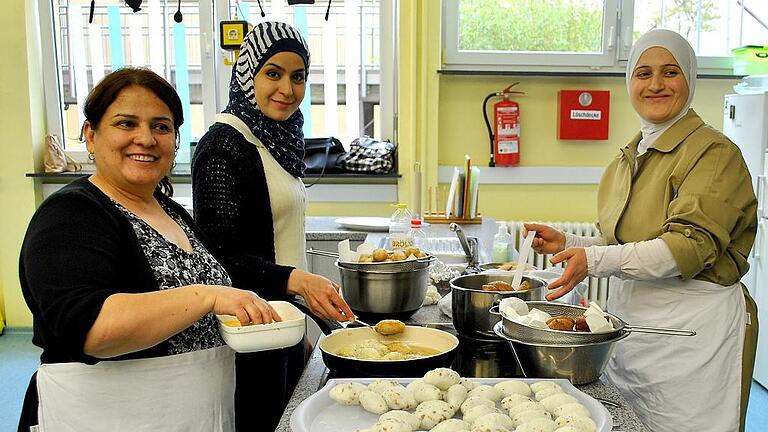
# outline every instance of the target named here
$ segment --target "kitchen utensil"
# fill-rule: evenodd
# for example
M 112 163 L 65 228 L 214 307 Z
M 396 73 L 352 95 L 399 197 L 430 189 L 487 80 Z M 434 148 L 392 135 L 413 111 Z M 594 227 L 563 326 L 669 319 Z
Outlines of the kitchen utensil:
M 238 318 L 228 315 L 217 315 L 220 333 L 225 342 L 235 351 L 245 353 L 283 348 L 295 345 L 305 336 L 305 314 L 300 310 L 290 303 L 283 301 L 270 301 L 269 303 L 281 317 L 283 321 L 266 324 L 239 326 L 230 326 L 224 323 Z
M 174 21 L 177 23 L 181 23 L 183 19 L 183 16 L 180 10 L 181 4 L 181 0 L 179 0 L 177 10 L 174 15 Z
M 367 270 L 348 268 L 337 261 L 335 265 L 339 269 L 341 276 L 341 290 L 344 298 L 355 314 L 375 314 L 390 317 L 403 317 L 411 314 L 420 308 L 424 300 L 429 282 L 429 267 L 424 267 L 413 270 L 392 271 L 388 270 Z
M 461 335 L 477 339 L 499 340 L 492 327 L 501 320 L 500 316 L 490 314 L 488 309 L 505 297 L 518 297 L 524 300 L 542 300 L 546 289 L 545 283 L 541 280 L 524 276 L 522 280 L 527 280 L 531 285 L 531 289 L 524 291 L 483 291 L 481 286 L 492 281 L 504 281 L 508 283 L 512 281 L 513 275 L 487 274 L 482 273 L 456 277 L 450 281 L 452 302 L 451 307 L 452 319 L 457 332 Z
M 477 273 L 481 270 L 477 269 L 479 249 L 478 244 L 478 239 L 475 237 L 468 238 L 458 224 L 452 222 L 448 227 L 451 231 L 456 233 L 466 257 L 467 261 L 467 266 L 465 272 L 466 274 Z
M 594 343 L 574 344 L 557 344 L 525 343 L 517 340 L 506 331 L 503 323 L 499 322 L 494 326 L 494 331 L 497 335 L 510 343 L 514 353 L 523 372 L 526 377 L 564 378 L 570 380 L 574 385 L 585 384 L 597 380 L 604 370 L 615 346 L 614 343 L 628 337 L 629 333 L 620 334 L 612 339 Z
M 434 256 L 428 255 L 424 257 L 409 260 L 397 261 L 373 262 L 343 262 L 338 260 L 339 256 L 336 252 L 325 251 L 308 248 L 305 253 L 322 256 L 337 258 L 336 266 L 356 270 L 370 271 L 374 270 L 379 271 L 392 271 L 396 272 L 420 270 L 429 267 L 434 260 Z
M 498 306 L 494 306 L 488 311 L 493 315 L 500 316 L 506 332 L 509 336 L 521 342 L 528 343 L 557 344 L 578 344 L 595 343 L 614 339 L 621 335 L 633 332 L 658 334 L 672 336 L 693 336 L 697 333 L 692 330 L 641 326 L 631 326 L 619 318 L 609 313 L 604 313 L 612 322 L 614 330 L 600 333 L 567 331 L 535 328 L 521 324 L 505 316 L 498 311 Z M 553 316 L 562 315 L 575 318 L 584 314 L 586 307 L 541 301 L 526 302 L 530 309 L 535 308 L 543 311 Z
M 385 336 L 376 333 L 372 334 L 367 328 L 351 328 L 335 331 L 320 340 L 319 345 L 324 363 L 330 370 L 351 376 L 376 377 L 421 377 L 429 370 L 439 367 L 449 367 L 452 361 L 459 342 L 456 336 L 441 330 L 417 326 L 406 326 L 405 332 L 393 335 Z M 415 346 L 437 350 L 438 354 L 407 360 L 367 360 L 344 357 L 337 354 L 342 348 L 374 338 L 386 342 L 397 341 L 403 341 Z
M 527 234 L 522 246 L 521 247 L 513 280 L 511 286 L 516 290 L 518 289 L 522 280 L 523 273 L 525 269 L 525 265 L 527 261 L 535 234 L 535 231 L 531 231 L 527 233 Z

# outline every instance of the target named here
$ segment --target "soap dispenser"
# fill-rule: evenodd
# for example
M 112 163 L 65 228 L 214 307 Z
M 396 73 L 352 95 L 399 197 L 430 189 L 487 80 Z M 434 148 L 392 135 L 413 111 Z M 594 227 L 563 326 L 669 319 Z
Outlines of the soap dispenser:
M 492 252 L 492 262 L 497 263 L 503 263 L 508 262 L 509 252 L 509 247 L 515 248 L 511 243 L 512 241 L 512 237 L 508 232 L 506 222 L 500 222 L 498 225 L 498 231 L 495 236 L 494 234 Z

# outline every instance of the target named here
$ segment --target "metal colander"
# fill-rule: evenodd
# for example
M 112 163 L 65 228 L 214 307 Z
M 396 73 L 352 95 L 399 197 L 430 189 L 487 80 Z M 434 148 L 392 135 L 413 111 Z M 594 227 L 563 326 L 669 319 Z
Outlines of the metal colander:
M 491 308 L 490 313 L 501 315 L 505 335 L 511 339 L 522 343 L 554 345 L 578 345 L 603 342 L 613 340 L 629 332 L 649 333 L 678 336 L 692 336 L 697 333 L 691 330 L 638 326 L 631 326 L 613 314 L 605 313 L 612 322 L 614 330 L 602 333 L 567 331 L 535 328 L 518 323 L 506 317 L 499 312 L 498 305 Z M 535 308 L 554 316 L 567 316 L 573 318 L 583 315 L 586 310 L 584 307 L 566 304 L 537 301 L 526 302 L 530 310 Z
M 381 262 L 342 262 L 338 260 L 339 256 L 337 253 L 319 250 L 311 248 L 305 251 L 310 254 L 338 258 L 336 262 L 338 266 L 348 269 L 360 271 L 381 272 L 389 272 L 394 273 L 407 272 L 419 270 L 429 267 L 436 258 L 430 254 L 424 257 L 412 260 Z

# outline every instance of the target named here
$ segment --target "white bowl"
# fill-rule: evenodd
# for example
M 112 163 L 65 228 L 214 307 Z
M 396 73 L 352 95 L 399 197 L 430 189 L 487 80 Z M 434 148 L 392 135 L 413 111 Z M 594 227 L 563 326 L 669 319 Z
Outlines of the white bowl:
M 281 301 L 270 301 L 269 303 L 284 321 L 267 324 L 262 324 L 234 327 L 225 325 L 224 321 L 238 318 L 228 315 L 217 315 L 220 333 L 227 345 L 237 352 L 253 352 L 283 348 L 295 345 L 305 336 L 305 314 L 289 302 Z

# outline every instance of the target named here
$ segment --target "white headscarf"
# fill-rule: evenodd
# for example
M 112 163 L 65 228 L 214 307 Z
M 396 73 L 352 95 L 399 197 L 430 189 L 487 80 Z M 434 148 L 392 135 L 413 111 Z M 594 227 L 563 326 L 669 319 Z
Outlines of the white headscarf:
M 628 91 L 631 97 L 631 77 L 641 55 L 648 49 L 654 47 L 660 47 L 669 51 L 675 59 L 680 67 L 688 85 L 688 98 L 683 108 L 673 118 L 662 123 L 653 123 L 643 118 L 638 115 L 641 125 L 642 139 L 638 145 L 638 154 L 643 154 L 655 141 L 667 129 L 681 118 L 686 115 L 693 99 L 697 73 L 697 62 L 695 53 L 687 40 L 676 32 L 664 29 L 654 29 L 642 35 L 634 45 L 630 53 L 626 74 L 626 82 Z

